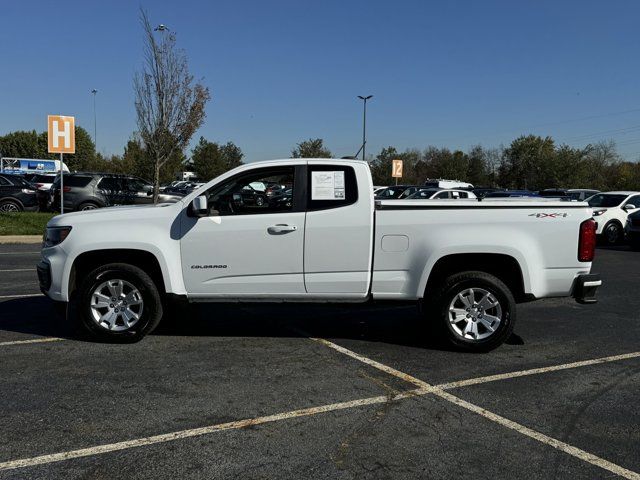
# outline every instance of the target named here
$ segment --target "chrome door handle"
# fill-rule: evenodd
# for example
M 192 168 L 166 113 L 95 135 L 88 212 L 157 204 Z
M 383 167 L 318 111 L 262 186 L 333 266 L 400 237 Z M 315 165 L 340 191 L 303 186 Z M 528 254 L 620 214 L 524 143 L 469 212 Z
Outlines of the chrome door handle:
M 267 228 L 268 233 L 274 235 L 278 235 L 287 233 L 297 231 L 297 226 L 293 225 L 282 224 L 278 224 Z

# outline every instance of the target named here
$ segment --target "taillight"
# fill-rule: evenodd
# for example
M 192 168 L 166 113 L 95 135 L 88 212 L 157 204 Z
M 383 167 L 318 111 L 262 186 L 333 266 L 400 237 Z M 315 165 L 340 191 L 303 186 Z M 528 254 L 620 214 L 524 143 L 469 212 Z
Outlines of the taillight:
M 66 186 L 64 187 L 63 188 L 63 192 L 66 193 L 70 192 L 71 191 L 71 187 Z
M 595 254 L 596 240 L 596 233 L 597 223 L 592 219 L 588 219 L 581 223 L 580 228 L 578 250 L 578 260 L 581 262 L 592 262 Z

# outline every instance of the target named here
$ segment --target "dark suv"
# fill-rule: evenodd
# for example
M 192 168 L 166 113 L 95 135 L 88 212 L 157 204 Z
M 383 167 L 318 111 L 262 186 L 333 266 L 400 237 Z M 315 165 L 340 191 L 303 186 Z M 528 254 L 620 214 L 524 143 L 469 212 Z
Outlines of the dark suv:
M 63 180 L 64 204 L 65 211 L 71 211 L 90 210 L 103 207 L 120 205 L 149 204 L 153 203 L 153 185 L 138 177 L 112 174 L 86 173 L 64 174 Z M 51 187 L 50 204 L 51 209 L 59 209 L 60 201 L 60 179 L 58 176 Z M 159 202 L 176 202 L 179 197 L 168 195 L 160 194 Z
M 5 174 L 0 174 L 0 212 L 34 211 L 38 209 L 38 202 L 36 194 L 36 188 L 21 177 L 17 175 Z

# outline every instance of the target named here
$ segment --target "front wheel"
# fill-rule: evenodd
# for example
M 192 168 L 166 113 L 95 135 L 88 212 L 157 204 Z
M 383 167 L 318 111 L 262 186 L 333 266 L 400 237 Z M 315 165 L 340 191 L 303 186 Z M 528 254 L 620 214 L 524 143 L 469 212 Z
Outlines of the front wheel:
M 618 245 L 622 238 L 622 229 L 621 225 L 616 222 L 611 222 L 604 226 L 603 233 L 603 237 L 607 245 Z
M 153 330 L 159 323 L 163 313 L 161 298 L 155 283 L 143 270 L 131 265 L 114 263 L 97 268 L 85 278 L 74 301 L 74 313 L 81 327 L 93 338 L 97 340 L 121 343 L 130 343 L 138 341 Z
M 22 209 L 20 205 L 16 202 L 10 200 L 7 200 L 0 202 L 0 212 L 7 213 L 16 213 L 22 211 Z
M 443 336 L 454 346 L 468 351 L 485 352 L 500 346 L 512 334 L 516 318 L 516 305 L 512 293 L 506 285 L 496 277 L 487 273 L 478 271 L 469 271 L 452 275 L 446 279 L 443 285 L 434 295 L 425 313 L 429 316 L 435 316 Z

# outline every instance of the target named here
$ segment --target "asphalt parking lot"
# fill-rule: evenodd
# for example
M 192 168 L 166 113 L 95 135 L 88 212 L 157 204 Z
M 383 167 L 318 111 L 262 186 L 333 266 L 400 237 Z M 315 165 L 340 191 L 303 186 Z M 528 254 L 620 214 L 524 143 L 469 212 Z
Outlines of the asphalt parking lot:
M 568 299 L 551 299 L 519 306 L 518 324 L 509 343 L 486 355 L 455 352 L 433 339 L 417 308 L 405 306 L 226 305 L 212 304 L 184 311 L 180 318 L 135 345 L 96 344 L 77 339 L 70 328 L 53 315 L 51 303 L 39 293 L 34 266 L 40 249 L 34 245 L 1 245 L 0 256 L 0 478 L 324 478 L 586 478 L 640 478 L 640 352 L 640 255 L 625 248 L 599 249 L 593 270 L 604 276 L 598 305 L 581 306 Z

